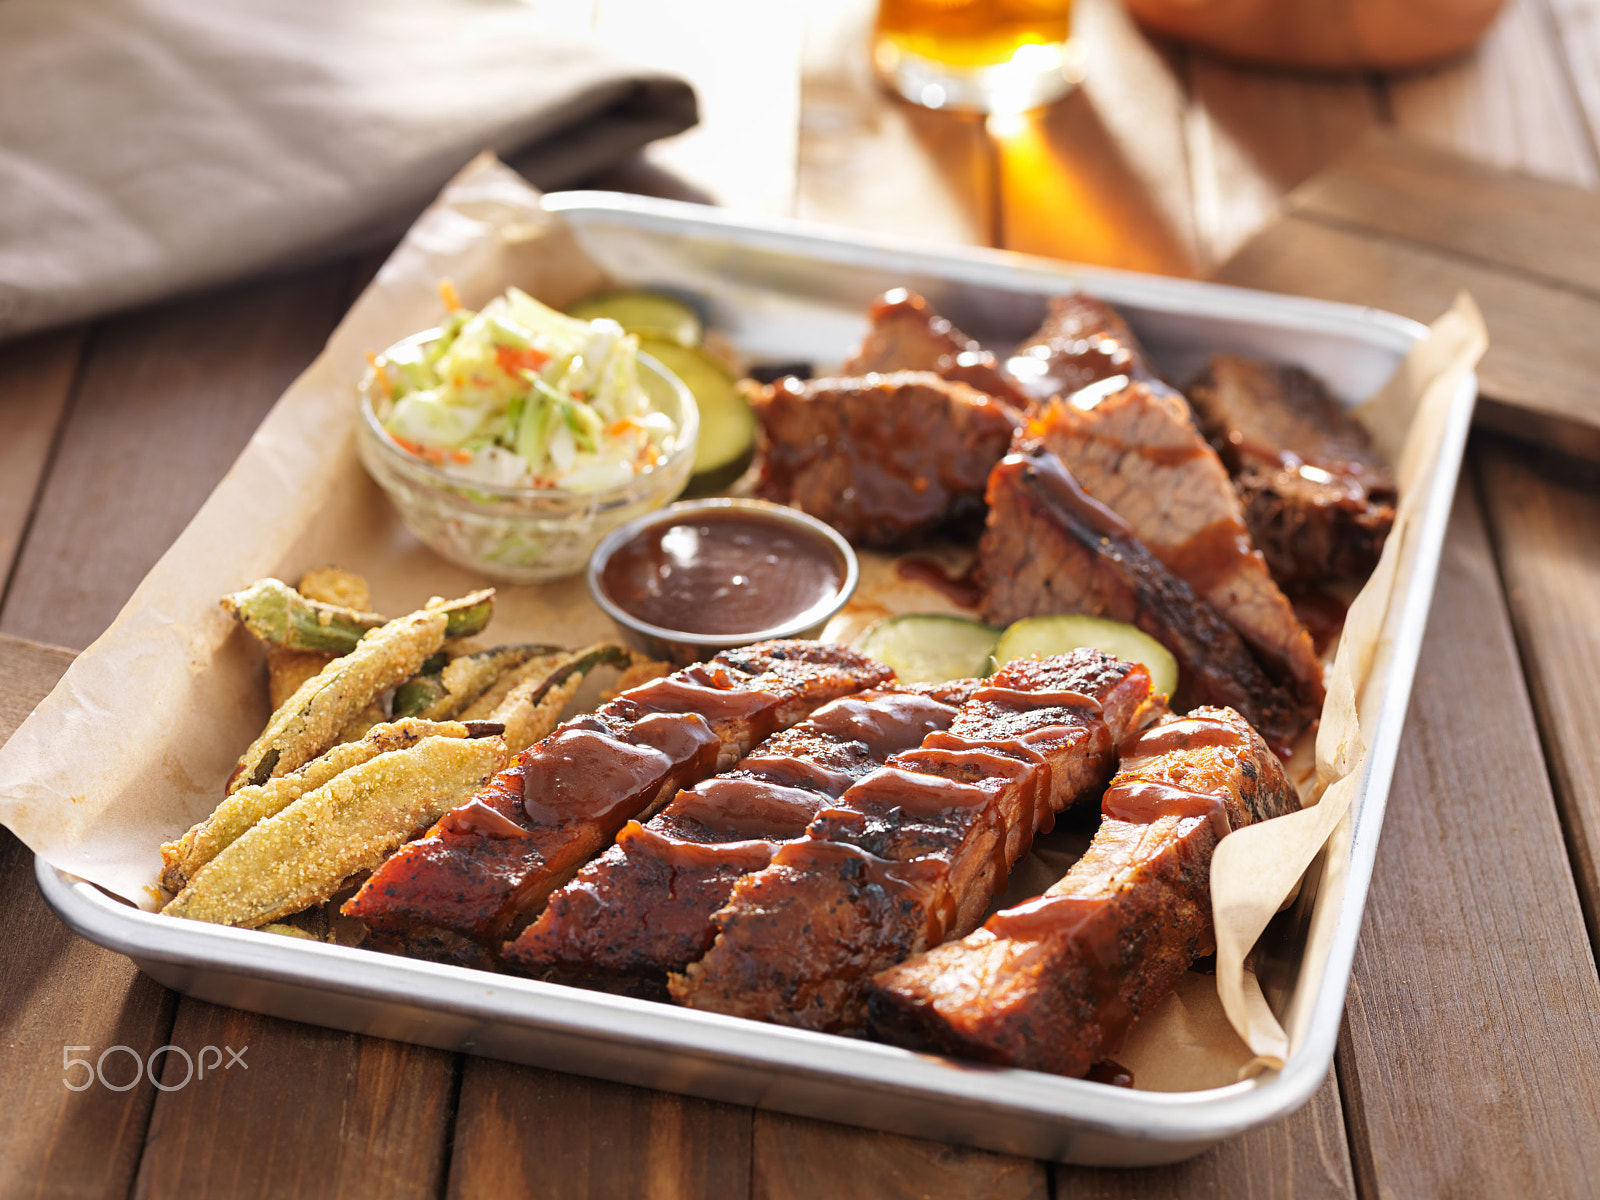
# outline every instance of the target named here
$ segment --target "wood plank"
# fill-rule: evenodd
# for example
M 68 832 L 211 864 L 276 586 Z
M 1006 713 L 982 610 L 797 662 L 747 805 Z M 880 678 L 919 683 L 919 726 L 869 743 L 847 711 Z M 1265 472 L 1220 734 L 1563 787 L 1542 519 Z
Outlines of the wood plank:
M 989 244 L 996 222 L 994 162 L 980 117 L 924 110 L 887 95 L 875 81 L 870 60 L 872 7 L 853 0 L 818 0 L 808 5 L 803 66 L 795 216 L 883 234 L 945 243 Z
M 751 1111 L 745 1108 L 467 1056 L 463 1073 L 447 1193 L 454 1200 L 501 1200 L 526 1193 L 529 1180 L 538 1180 L 537 1194 L 550 1200 L 625 1197 L 660 1200 L 747 1195 L 750 1181 Z
M 1462 61 L 1429 71 L 1390 78 L 1387 91 L 1395 125 L 1409 134 L 1454 149 L 1486 163 L 1587 186 L 1600 181 L 1594 152 L 1568 79 L 1554 33 L 1544 17 L 1541 0 L 1510 0 L 1475 52 Z
M 1485 440 L 1478 447 L 1484 499 L 1522 661 L 1544 745 L 1569 854 L 1593 945 L 1600 946 L 1600 743 L 1594 734 L 1594 714 L 1600 710 L 1600 471 L 1559 462 L 1547 455 Z
M 834 1200 L 888 1200 L 946 1196 L 974 1200 L 1047 1200 L 1049 1194 L 1047 1164 L 995 1153 L 775 1113 L 756 1112 L 750 1200 L 810 1200 L 822 1196 Z
M 1246 1196 L 1253 1200 L 1353 1200 L 1355 1192 L 1340 1101 L 1332 1071 L 1305 1107 L 1278 1123 L 1235 1137 L 1186 1162 L 1149 1169 L 1116 1171 L 1056 1166 L 1054 1195 L 1077 1200 L 1136 1200 L 1149 1196 L 1182 1197 Z
M 8 1116 L 5 1149 L 0 1155 L 0 1196 L 125 1197 L 141 1155 L 154 1092 L 146 1083 L 121 1093 L 96 1082 L 81 1091 L 67 1088 L 85 1082 L 85 1067 L 63 1072 L 64 1047 L 89 1047 L 69 1054 L 95 1062 L 110 1046 L 129 1046 L 142 1060 L 166 1041 L 173 1021 L 174 995 L 137 972 L 129 960 L 74 936 L 48 910 L 33 880 L 33 855 L 8 831 L 0 829 L 0 939 L 5 945 L 4 969 L 0 973 L 0 1106 Z M 0 740 L 7 738 L 57 681 L 73 658 L 72 652 L 0 636 Z M 116 1086 L 134 1077 L 131 1055 L 117 1050 L 105 1058 L 105 1076 Z
M 1600 406 L 1595 403 L 1593 381 L 1600 373 L 1600 344 L 1592 332 L 1600 326 L 1600 301 L 1415 245 L 1298 217 L 1288 217 L 1257 236 L 1215 274 L 1220 281 L 1377 307 L 1429 322 L 1446 309 L 1459 289 L 1469 290 L 1485 314 L 1491 345 L 1479 366 L 1481 396 L 1478 415 L 1480 425 L 1555 445 L 1567 452 L 1600 460 Z
M 1353 1106 L 1354 1157 L 1370 1171 L 1371 1195 L 1587 1195 L 1600 1165 L 1600 983 L 1585 932 L 1493 558 L 1473 490 L 1459 490 L 1380 845 L 1347 1004 L 1346 1101 Z
M 657 142 L 644 151 L 644 160 L 695 187 L 714 203 L 745 212 L 787 216 L 793 207 L 800 97 L 800 57 L 805 15 L 802 6 L 751 4 L 738 0 L 698 0 L 667 5 L 647 0 L 597 0 L 593 29 L 595 38 L 616 54 L 681 75 L 693 85 L 700 101 L 700 125 L 682 134 Z
M 1186 158 L 1184 90 L 1172 59 L 1154 47 L 1115 0 L 1082 0 L 1074 12 L 1074 35 L 1087 69 L 1083 86 L 1053 107 L 1015 117 L 989 118 L 988 127 L 998 155 L 1001 196 L 1001 243 L 1008 249 L 1095 264 L 1180 275 L 1194 275 L 1202 266 Z
M 1242 68 L 1195 53 L 1189 58 L 1188 81 L 1190 97 L 1186 127 L 1202 269 L 1214 268 L 1284 210 L 1286 194 L 1323 167 L 1381 121 L 1376 96 L 1366 81 L 1345 76 L 1307 77 Z
M 8 577 L 27 526 L 77 374 L 84 344 L 85 328 L 79 326 L 0 344 L 0 421 L 8 435 L 0 444 L 0 571 Z
M 1403 239 L 1548 284 L 1569 288 L 1590 296 L 1600 295 L 1600 193 L 1485 165 L 1453 152 L 1422 144 L 1408 136 L 1382 131 L 1371 135 L 1289 197 L 1293 213 Z
M 1592 0 L 1544 0 L 1544 7 L 1561 51 L 1567 81 L 1577 99 L 1591 151 L 1600 155 L 1600 12 Z
M 281 392 L 317 353 L 347 302 L 352 267 L 339 263 L 184 299 L 107 321 L 97 328 L 55 462 L 46 482 L 0 617 L 0 631 L 82 649 L 105 628 L 151 566 L 199 508 Z
M 456 1056 L 447 1052 L 329 1030 L 220 1007 L 185 997 L 169 1040 L 197 1059 L 205 1046 L 218 1047 L 220 1068 L 179 1088 L 188 1071 L 183 1058 L 171 1053 L 163 1061 L 163 1090 L 157 1099 L 134 1193 L 138 1197 L 200 1196 L 330 1198 L 358 1195 L 426 1199 L 438 1195 L 447 1162 Z M 229 1048 L 242 1054 L 242 1064 L 234 1065 Z

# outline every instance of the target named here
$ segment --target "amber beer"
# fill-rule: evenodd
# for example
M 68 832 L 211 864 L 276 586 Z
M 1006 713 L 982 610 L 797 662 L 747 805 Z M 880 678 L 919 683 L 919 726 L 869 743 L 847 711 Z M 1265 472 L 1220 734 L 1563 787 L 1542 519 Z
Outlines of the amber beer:
M 909 100 L 933 108 L 951 108 L 987 112 L 1018 111 L 1054 100 L 1069 90 L 1075 80 L 1069 48 L 1071 0 L 880 0 L 874 36 L 874 59 L 880 75 L 889 86 Z

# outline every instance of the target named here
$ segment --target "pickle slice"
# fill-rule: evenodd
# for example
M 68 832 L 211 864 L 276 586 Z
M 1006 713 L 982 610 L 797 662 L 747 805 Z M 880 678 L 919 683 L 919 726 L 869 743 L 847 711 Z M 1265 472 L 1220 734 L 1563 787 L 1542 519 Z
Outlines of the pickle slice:
M 625 332 L 638 334 L 641 338 L 670 342 L 683 347 L 696 347 L 700 342 L 704 329 L 699 314 L 686 302 L 666 294 L 642 290 L 620 290 L 584 298 L 567 309 L 568 315 L 585 320 L 609 319 L 618 323 Z
M 935 683 L 964 678 L 980 678 L 990 673 L 989 661 L 1001 631 L 977 621 L 948 614 L 908 614 L 880 620 L 869 627 L 855 640 L 853 648 L 893 668 L 902 683 Z
M 699 409 L 700 429 L 691 481 L 686 494 L 703 494 L 728 486 L 743 473 L 753 456 L 757 421 L 749 405 L 738 392 L 733 376 L 723 364 L 702 350 L 652 338 L 641 338 L 640 349 L 678 377 L 695 397 Z
M 1153 691 L 1170 696 L 1177 685 L 1178 669 L 1173 655 L 1161 644 L 1134 626 L 1105 618 L 1078 614 L 1024 618 L 1010 625 L 1000 635 L 993 652 L 995 669 L 1017 658 L 1062 654 L 1081 647 L 1095 648 L 1125 660 L 1143 663 L 1151 673 Z

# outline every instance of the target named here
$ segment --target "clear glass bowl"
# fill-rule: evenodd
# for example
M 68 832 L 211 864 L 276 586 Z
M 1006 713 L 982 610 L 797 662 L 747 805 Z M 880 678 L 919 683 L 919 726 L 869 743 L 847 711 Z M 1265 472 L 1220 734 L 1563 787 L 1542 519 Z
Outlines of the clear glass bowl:
M 555 580 L 583 571 L 595 546 L 613 528 L 670 502 L 683 490 L 693 470 L 700 420 L 693 396 L 677 378 L 646 355 L 639 354 L 640 380 L 658 407 L 677 421 L 678 433 L 672 448 L 656 465 L 618 489 L 584 494 L 559 488 L 509 487 L 463 481 L 402 449 L 382 427 L 371 387 L 361 388 L 358 452 L 366 469 L 394 503 L 407 527 L 430 548 L 450 561 L 501 581 L 519 583 Z M 408 340 L 424 341 L 438 333 L 431 330 Z

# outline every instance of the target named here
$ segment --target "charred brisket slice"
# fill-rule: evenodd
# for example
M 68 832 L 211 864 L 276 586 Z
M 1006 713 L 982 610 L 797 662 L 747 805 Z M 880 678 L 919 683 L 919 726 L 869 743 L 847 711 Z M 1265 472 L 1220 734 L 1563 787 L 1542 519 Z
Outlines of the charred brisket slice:
M 822 703 L 891 681 L 890 669 L 841 646 L 805 641 L 772 641 L 718 654 L 713 659 L 628 690 L 590 714 L 570 721 L 521 754 L 472 801 L 448 813 L 425 837 L 401 848 L 377 870 L 342 911 L 381 931 L 424 941 L 442 931 L 495 947 L 542 906 L 547 896 L 613 839 L 625 821 L 649 814 L 678 791 L 736 763 L 760 740 L 809 716 Z
M 982 611 L 985 621 L 1001 626 L 1025 617 L 1074 612 L 1103 616 L 1133 624 L 1170 649 L 1181 668 L 1180 708 L 1192 703 L 1226 704 L 1238 708 L 1276 745 L 1289 745 L 1313 714 L 1293 693 L 1271 681 L 1231 625 L 1147 550 L 1120 517 L 1082 491 L 1058 458 L 1039 445 L 1028 452 L 1009 456 L 992 473 L 988 489 L 989 520 L 978 547 L 978 572 L 984 588 Z
M 869 1005 L 872 1030 L 887 1041 L 981 1061 L 1076 1076 L 1116 1049 L 1128 1027 L 1167 994 L 1197 956 L 1214 950 L 1208 874 L 1214 846 L 1230 829 L 1292 811 L 1297 799 L 1277 759 L 1239 714 L 1227 709 L 1203 709 L 1150 729 L 1123 749 L 1122 769 L 1104 796 L 1102 825 L 1084 856 L 1044 896 L 996 914 L 977 932 L 884 971 L 873 980 Z
M 1155 377 L 1143 349 L 1122 317 L 1108 303 L 1081 293 L 1052 299 L 1047 317 L 1039 330 L 1018 346 L 1002 368 L 1030 398 L 1039 403 L 1066 396 L 1119 375 L 1132 380 L 1151 380 Z
M 1022 417 L 991 396 L 928 372 L 899 372 L 883 375 L 801 381 L 787 378 L 760 391 L 753 402 L 763 430 L 760 494 L 768 499 L 793 505 L 833 526 L 854 543 L 889 545 L 928 533 L 947 521 L 981 513 L 984 482 L 991 467 L 1002 457 Z
M 679 970 L 705 953 L 716 935 L 711 916 L 724 905 L 739 876 L 766 867 L 780 842 L 800 838 L 818 812 L 836 802 L 846 789 L 897 752 L 916 748 L 928 733 L 948 728 L 959 704 L 976 685 L 975 681 L 932 688 L 941 698 L 906 689 L 866 691 L 828 703 L 804 721 L 767 739 L 733 769 L 681 792 L 645 825 L 629 821 L 608 850 L 553 894 L 545 910 L 503 954 L 507 962 L 563 980 L 613 986 L 639 981 L 664 986 L 666 972 Z
M 964 382 L 1022 411 L 1030 408 L 1030 399 L 1011 376 L 1001 370 L 995 356 L 934 311 L 924 298 L 903 289 L 894 289 L 881 296 L 869 310 L 870 329 L 862 343 L 842 367 L 842 374 L 852 376 L 903 371 L 930 371 L 950 380 Z
M 1150 552 L 1234 627 L 1275 680 L 1291 688 L 1305 710 L 1307 721 L 1320 710 L 1323 699 L 1322 668 L 1309 635 L 1252 544 L 1240 502 L 1221 460 L 1196 428 L 1184 397 L 1158 383 L 1134 383 L 1101 395 L 1084 394 L 1051 404 L 1028 431 L 1059 458 L 1084 492 L 1118 515 Z
M 812 822 L 804 839 L 780 846 L 765 869 L 742 877 L 715 919 L 719 936 L 705 956 L 668 980 L 673 999 L 688 1006 L 820 1030 L 858 1030 L 865 1020 L 865 986 L 874 972 L 975 926 L 1012 865 L 1058 812 L 1109 777 L 1116 741 L 1156 714 L 1145 669 L 1090 649 L 1064 656 L 1011 663 L 964 703 L 948 731 L 928 735 L 917 750 L 901 753 L 854 785 Z
M 1311 374 L 1297 367 L 1219 354 L 1189 387 L 1190 400 L 1203 428 L 1232 474 L 1251 533 L 1274 575 L 1283 582 L 1310 583 L 1336 577 L 1364 577 L 1374 567 L 1394 518 L 1397 490 L 1391 473 L 1372 448 L 1366 431 Z

